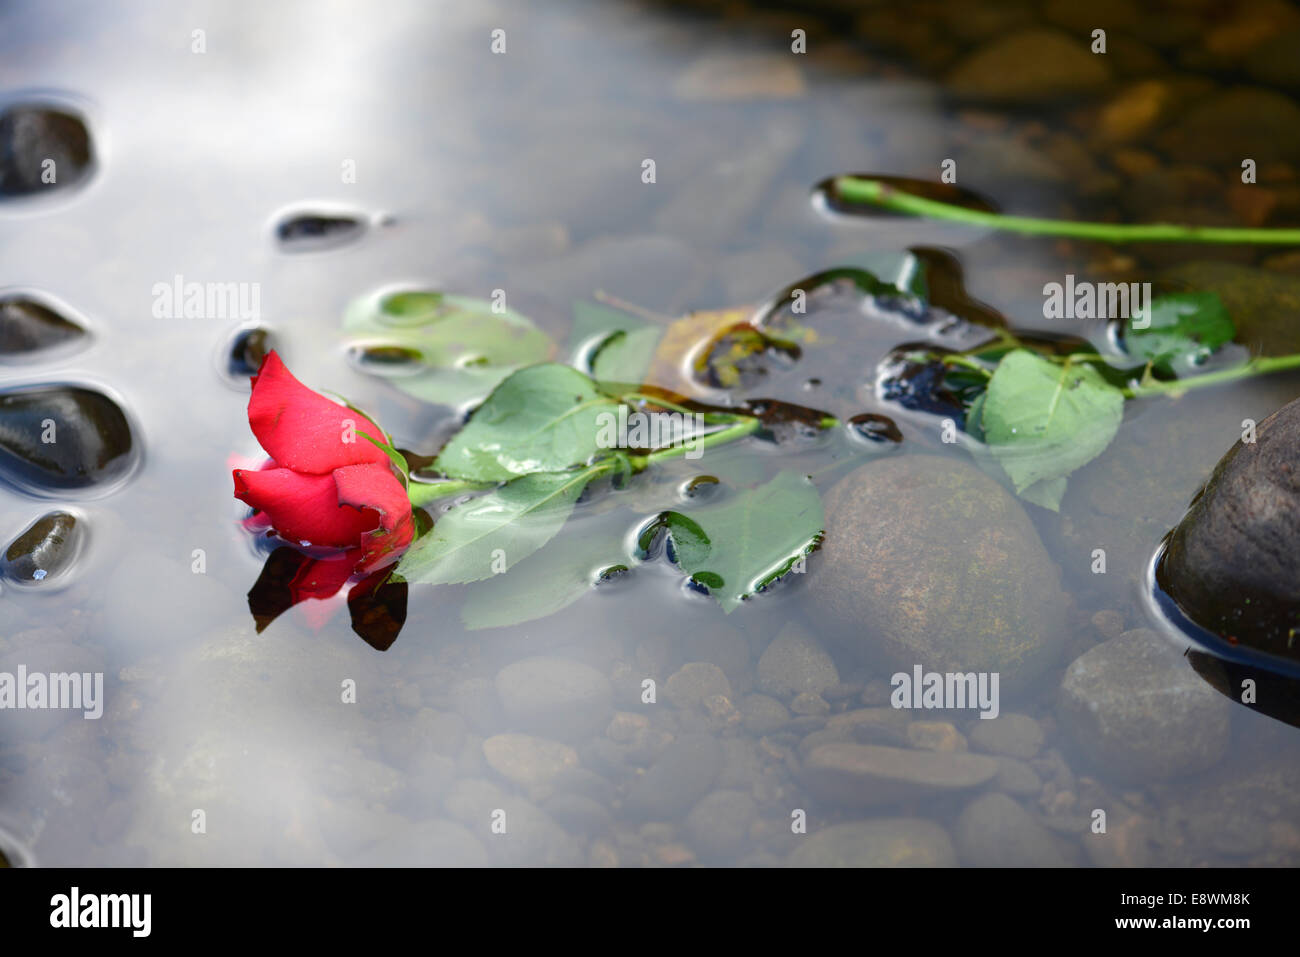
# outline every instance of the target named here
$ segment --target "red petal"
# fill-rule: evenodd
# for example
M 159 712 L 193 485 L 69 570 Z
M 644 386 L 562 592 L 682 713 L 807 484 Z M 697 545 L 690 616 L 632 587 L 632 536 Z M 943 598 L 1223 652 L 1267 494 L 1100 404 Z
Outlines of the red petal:
M 261 445 L 279 464 L 297 471 L 321 475 L 343 466 L 367 463 L 388 463 L 387 454 L 362 436 L 363 432 L 383 442 L 384 433 L 369 419 L 307 388 L 289 372 L 275 351 L 266 356 L 258 373 L 254 378 L 248 412 L 251 429 Z
M 289 585 L 294 604 L 309 599 L 325 600 L 331 597 L 338 592 L 353 574 L 353 570 L 358 554 L 358 550 L 352 549 L 329 558 L 312 560 L 305 563 Z
M 319 546 L 347 547 L 357 545 L 364 533 L 376 528 L 378 521 L 377 515 L 341 502 L 333 475 L 305 475 L 286 468 L 258 471 L 237 470 L 233 472 L 236 498 L 265 513 L 280 536 L 293 543 L 307 542 Z
M 333 475 L 337 488 L 338 503 L 376 512 L 379 517 L 378 527 L 362 536 L 360 542 L 364 551 L 357 565 L 358 573 L 368 573 L 393 562 L 412 540 L 414 532 L 414 518 L 408 495 L 386 461 L 383 465 L 356 465 L 338 469 Z

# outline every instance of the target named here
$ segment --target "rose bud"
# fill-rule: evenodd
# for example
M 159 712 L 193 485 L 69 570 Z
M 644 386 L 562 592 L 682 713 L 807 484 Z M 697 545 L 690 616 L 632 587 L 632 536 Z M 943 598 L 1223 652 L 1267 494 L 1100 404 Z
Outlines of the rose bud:
M 305 387 L 289 372 L 276 352 L 271 351 L 254 377 L 248 411 L 252 432 L 271 459 L 262 469 L 234 469 L 235 497 L 258 510 L 258 521 L 269 525 L 282 538 L 294 545 L 336 549 L 343 553 L 314 563 L 302 582 L 309 597 L 330 597 L 354 575 L 371 573 L 394 562 L 413 539 L 414 523 L 410 501 L 387 453 L 365 436 L 384 443 L 386 434 L 363 415 Z

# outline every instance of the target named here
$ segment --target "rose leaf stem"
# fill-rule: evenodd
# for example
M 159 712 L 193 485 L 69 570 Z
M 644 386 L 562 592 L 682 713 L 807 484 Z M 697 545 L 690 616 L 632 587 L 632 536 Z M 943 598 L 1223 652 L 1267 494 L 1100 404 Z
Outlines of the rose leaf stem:
M 1276 357 L 1258 357 L 1240 365 L 1219 371 L 1177 380 L 1163 381 L 1147 381 L 1122 390 L 1127 398 L 1137 398 L 1158 395 L 1179 394 L 1188 390 L 1293 369 L 1300 369 L 1300 353 Z
M 1172 242 L 1300 245 L 1300 229 L 1209 227 L 1168 224 L 1118 224 L 1015 216 L 972 209 L 914 195 L 878 180 L 844 176 L 834 180 L 838 196 L 847 202 L 873 206 L 881 209 L 928 218 L 982 226 L 1025 235 L 1067 237 L 1116 243 L 1133 242 Z

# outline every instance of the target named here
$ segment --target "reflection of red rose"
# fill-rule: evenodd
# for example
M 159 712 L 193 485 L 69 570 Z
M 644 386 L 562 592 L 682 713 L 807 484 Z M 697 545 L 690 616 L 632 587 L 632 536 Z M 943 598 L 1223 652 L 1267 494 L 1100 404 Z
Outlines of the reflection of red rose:
M 368 574 L 393 563 L 412 540 L 414 525 L 410 501 L 385 452 L 365 438 L 366 434 L 382 442 L 385 434 L 368 418 L 305 387 L 291 374 L 274 351 L 268 354 L 253 381 L 248 411 L 251 430 L 272 460 L 259 470 L 234 469 L 235 497 L 258 510 L 259 518 L 289 542 L 299 545 L 339 549 L 339 554 L 310 563 L 300 574 L 295 591 L 302 597 L 328 598 L 354 574 Z

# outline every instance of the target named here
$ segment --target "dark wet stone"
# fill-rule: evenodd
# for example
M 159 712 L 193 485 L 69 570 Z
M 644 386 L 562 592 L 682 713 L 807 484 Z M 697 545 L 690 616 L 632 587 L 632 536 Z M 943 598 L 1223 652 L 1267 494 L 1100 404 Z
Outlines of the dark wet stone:
M 359 239 L 366 229 L 365 221 L 352 216 L 336 214 L 296 213 L 281 219 L 275 230 L 277 241 L 285 252 L 312 252 L 335 248 Z
M 274 346 L 271 332 L 264 327 L 256 326 L 239 330 L 232 339 L 226 355 L 226 369 L 231 376 L 242 379 L 255 375 L 260 367 L 263 360 Z
M 0 298 L 0 360 L 11 357 L 18 357 L 67 345 L 87 335 L 86 329 L 49 307 L 24 295 L 11 295 Z
M 48 582 L 66 571 L 74 561 L 84 535 L 84 527 L 71 513 L 56 511 L 43 516 L 13 541 L 5 552 L 2 568 L 4 576 L 11 580 L 26 583 Z
M 14 106 L 0 113 L 0 198 L 20 196 L 73 186 L 88 174 L 93 163 L 93 153 L 89 133 L 82 119 L 68 112 L 50 107 Z M 54 162 L 54 182 L 43 182 L 46 159 Z
M 1270 655 L 1300 661 L 1294 638 L 1300 623 L 1300 412 L 1300 400 L 1295 400 L 1257 425 L 1255 443 L 1237 442 L 1221 460 L 1170 537 L 1158 574 L 1160 585 L 1194 622 L 1235 644 L 1240 643 Z
M 39 491 L 79 489 L 111 482 L 127 474 L 137 457 L 137 447 L 124 411 L 109 396 L 89 388 L 57 385 L 10 389 L 0 393 L 0 474 L 14 483 Z

